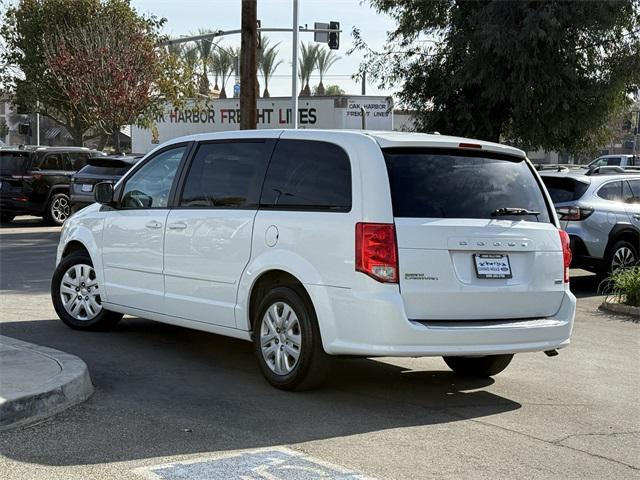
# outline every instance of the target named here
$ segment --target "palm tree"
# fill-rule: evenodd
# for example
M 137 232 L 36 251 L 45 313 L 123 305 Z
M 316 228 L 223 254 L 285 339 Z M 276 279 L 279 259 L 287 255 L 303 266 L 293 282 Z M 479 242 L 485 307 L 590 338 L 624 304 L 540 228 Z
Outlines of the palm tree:
M 280 43 L 270 46 L 270 41 L 266 37 L 262 39 L 262 47 L 259 51 L 258 56 L 258 68 L 264 78 L 265 86 L 263 97 L 267 98 L 271 97 L 268 90 L 268 83 L 269 79 L 275 72 L 278 66 L 283 63 L 282 60 L 277 60 L 278 52 L 277 48 Z
M 301 48 L 299 62 L 299 76 L 303 87 L 300 92 L 299 96 L 311 96 L 311 90 L 309 85 L 310 77 L 316 68 L 318 50 L 319 46 L 311 43 L 306 44 L 302 43 Z
M 325 89 L 323 83 L 323 78 L 326 73 L 329 69 L 340 57 L 336 55 L 334 51 L 326 48 L 321 48 L 319 47 L 317 51 L 317 61 L 316 63 L 318 72 L 320 77 L 320 81 L 317 90 L 317 95 L 325 95 Z
M 227 98 L 226 90 L 225 89 L 227 81 L 233 72 L 234 62 L 234 58 L 239 56 L 239 47 L 232 47 L 228 49 L 220 49 L 216 52 L 212 53 L 212 68 L 220 78 L 222 83 L 221 86 L 219 98 L 223 99 Z
M 208 95 L 210 85 L 208 75 L 208 67 L 211 62 L 211 55 L 213 48 L 214 41 L 211 39 L 204 39 L 197 42 L 195 47 L 198 53 L 201 72 L 199 80 L 199 91 L 201 94 Z M 199 31 L 200 35 L 208 34 L 213 32 L 213 30 L 201 29 Z

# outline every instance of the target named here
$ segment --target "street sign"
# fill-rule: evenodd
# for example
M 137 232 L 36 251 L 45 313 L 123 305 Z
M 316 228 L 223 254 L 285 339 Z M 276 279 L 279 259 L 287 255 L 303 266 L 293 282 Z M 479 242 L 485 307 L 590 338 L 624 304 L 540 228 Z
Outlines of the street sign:
M 314 32 L 314 41 L 320 43 L 328 43 L 329 39 L 329 32 Z M 329 29 L 329 23 L 325 23 L 315 22 L 314 25 L 314 30 L 324 30 Z

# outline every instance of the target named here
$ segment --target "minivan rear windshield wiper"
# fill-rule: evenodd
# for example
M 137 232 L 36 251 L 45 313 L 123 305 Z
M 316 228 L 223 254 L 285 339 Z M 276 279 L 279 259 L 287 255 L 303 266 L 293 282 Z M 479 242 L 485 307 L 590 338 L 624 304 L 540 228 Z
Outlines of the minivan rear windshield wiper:
M 541 213 L 537 211 L 533 211 L 523 208 L 504 207 L 494 210 L 491 214 L 492 217 L 503 216 L 524 216 L 528 215 L 537 216 Z

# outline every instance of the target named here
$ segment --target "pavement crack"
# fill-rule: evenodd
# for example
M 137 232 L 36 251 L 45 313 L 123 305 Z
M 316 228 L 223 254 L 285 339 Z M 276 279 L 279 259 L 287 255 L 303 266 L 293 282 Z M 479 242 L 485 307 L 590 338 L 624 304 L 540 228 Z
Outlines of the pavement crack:
M 559 440 L 548 440 L 516 430 L 498 425 L 493 424 L 476 419 L 466 417 L 455 412 L 447 412 L 452 415 L 481 425 L 496 428 L 523 436 L 533 440 L 543 442 L 547 444 L 568 449 L 586 454 L 592 457 L 601 459 L 624 466 L 636 471 L 640 471 L 640 468 L 622 461 L 591 452 L 585 450 L 560 443 L 568 438 L 575 436 L 600 435 L 605 436 L 614 435 L 640 433 L 635 431 L 627 432 L 615 432 L 604 434 L 573 434 Z

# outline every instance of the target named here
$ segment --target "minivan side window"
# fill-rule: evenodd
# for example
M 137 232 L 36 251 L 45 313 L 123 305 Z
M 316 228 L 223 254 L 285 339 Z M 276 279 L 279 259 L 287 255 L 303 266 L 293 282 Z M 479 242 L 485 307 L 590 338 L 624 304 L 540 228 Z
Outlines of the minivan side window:
M 264 141 L 250 141 L 203 143 L 199 147 L 189 168 L 179 205 L 186 208 L 256 208 L 258 204 L 260 188 L 263 181 L 270 151 Z
M 131 176 L 125 183 L 119 208 L 166 208 L 168 203 L 174 178 L 187 148 L 186 146 L 180 146 L 162 152 L 153 157 Z
M 622 201 L 622 181 L 616 181 L 608 183 L 603 186 L 598 190 L 597 194 L 600 198 L 612 201 Z
M 344 212 L 350 211 L 352 202 L 351 170 L 349 157 L 341 147 L 329 142 L 304 140 L 279 140 L 268 168 L 259 207 L 269 209 Z

